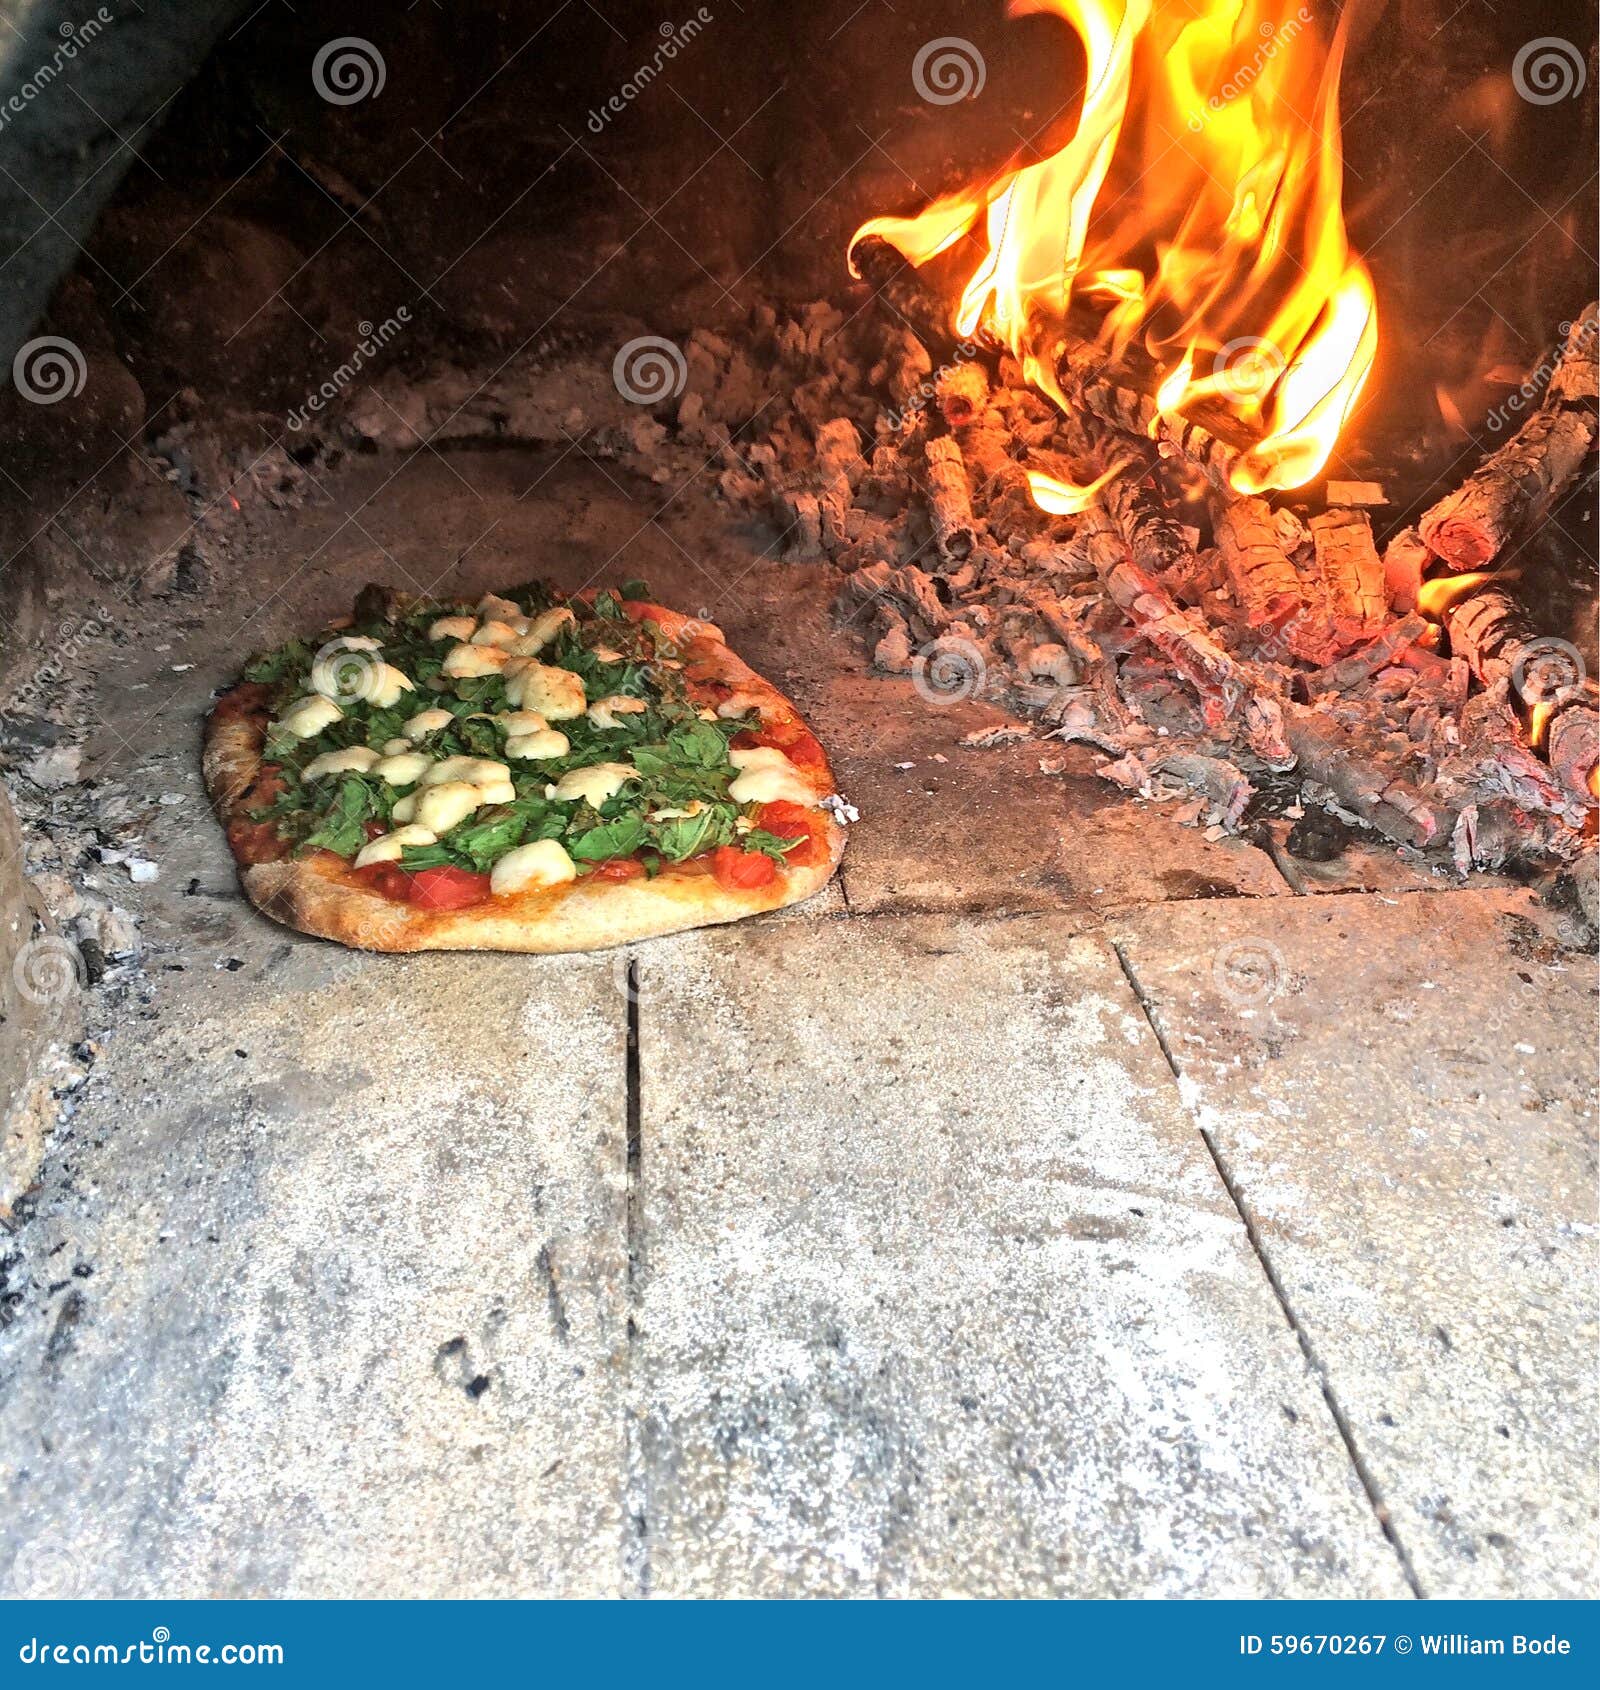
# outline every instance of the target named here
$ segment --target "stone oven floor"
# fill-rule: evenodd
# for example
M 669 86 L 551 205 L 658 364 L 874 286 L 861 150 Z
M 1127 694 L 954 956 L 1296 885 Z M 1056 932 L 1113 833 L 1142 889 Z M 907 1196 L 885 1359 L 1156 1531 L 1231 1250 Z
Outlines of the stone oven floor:
M 987 707 L 931 708 L 832 628 L 826 571 L 769 563 L 696 485 L 672 498 L 577 458 L 503 452 L 361 459 L 302 508 L 242 514 L 225 586 L 144 606 L 102 655 L 86 775 L 147 805 L 159 881 L 118 893 L 139 915 L 146 956 L 9 1243 L 10 1324 L 0 1337 L 1 1582 L 99 1595 L 1592 1595 L 1596 1542 L 1594 961 L 1553 942 L 1550 917 L 1508 884 L 1457 887 L 1370 852 L 1290 887 L 1262 850 L 1204 838 L 1095 779 L 1087 753 L 1047 775 L 1040 743 L 962 749 Z M 277 928 L 244 906 L 197 782 L 199 722 L 241 654 L 337 611 L 366 577 L 479 589 L 544 571 L 572 584 L 642 575 L 667 602 L 705 611 L 812 715 L 862 816 L 837 884 L 795 912 L 635 947 L 630 957 L 362 956 Z

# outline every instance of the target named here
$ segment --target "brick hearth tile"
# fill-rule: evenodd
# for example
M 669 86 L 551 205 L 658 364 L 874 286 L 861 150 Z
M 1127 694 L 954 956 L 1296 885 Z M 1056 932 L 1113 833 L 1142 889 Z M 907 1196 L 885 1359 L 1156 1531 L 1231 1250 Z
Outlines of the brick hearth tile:
M 641 1076 L 631 1510 L 643 1523 L 634 1572 L 658 1594 L 1396 1595 L 1406 1589 L 1319 1392 L 1111 949 L 1056 917 L 1001 921 L 890 917 L 690 935 L 641 950 Z
M 1486 1597 L 1592 1595 L 1595 1531 L 1595 969 L 1593 957 L 1559 949 L 1530 918 L 1538 912 L 1526 892 L 1464 892 L 1279 900 L 1269 911 L 1238 902 L 1144 912 L 1112 927 L 1192 1099 L 1346 1417 L 1355 1443 L 1427 1595 Z
M 191 953 L 188 973 L 169 976 L 160 1021 L 114 1035 L 93 1089 L 56 1151 L 72 1172 L 29 1224 L 9 1284 L 35 1284 L 1 1346 L 0 1460 L 19 1583 L 38 1562 L 64 1593 L 89 1596 L 614 1594 L 623 1532 L 621 1407 L 616 1359 L 624 1346 L 625 1000 L 609 958 L 368 957 L 309 940 L 284 941 L 260 922 L 260 946 L 233 972 Z

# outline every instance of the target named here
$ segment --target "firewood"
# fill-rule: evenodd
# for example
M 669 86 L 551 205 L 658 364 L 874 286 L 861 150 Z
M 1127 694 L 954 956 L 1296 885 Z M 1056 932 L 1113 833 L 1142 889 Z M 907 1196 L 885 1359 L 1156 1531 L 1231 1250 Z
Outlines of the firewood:
M 1347 692 L 1396 663 L 1408 647 L 1427 635 L 1430 625 L 1422 616 L 1414 613 L 1391 624 L 1360 649 L 1341 660 L 1309 675 L 1306 684 L 1312 696 L 1325 691 Z
M 1214 515 L 1215 534 L 1228 584 L 1249 625 L 1259 628 L 1283 623 L 1302 603 L 1300 578 L 1279 544 L 1272 511 L 1264 499 L 1246 496 L 1224 504 Z
M 854 501 L 855 489 L 866 469 L 856 428 L 848 419 L 836 418 L 824 424 L 816 433 L 815 446 L 818 484 L 816 494 L 821 542 L 830 552 L 844 544 L 848 537 L 848 520 Z
M 1508 443 L 1490 456 L 1461 488 L 1431 508 L 1420 520 L 1420 534 L 1430 548 L 1461 572 L 1483 569 L 1518 531 L 1550 507 L 1572 483 L 1596 441 L 1596 380 L 1597 308 L 1592 304 L 1570 329 L 1541 406 Z
M 1342 727 L 1326 712 L 1292 704 L 1285 707 L 1284 718 L 1298 773 L 1328 790 L 1338 805 L 1398 843 L 1420 848 L 1449 839 L 1456 815 L 1412 780 L 1386 770 L 1383 749 L 1368 744 Z
M 1311 517 L 1310 524 L 1318 570 L 1328 595 L 1328 611 L 1336 621 L 1350 619 L 1361 625 L 1381 621 L 1385 614 L 1384 570 L 1373 541 L 1370 519 L 1363 510 L 1335 508 Z
M 1415 608 L 1421 581 L 1433 556 L 1415 528 L 1406 528 L 1390 540 L 1383 554 L 1383 566 L 1385 587 L 1391 609 L 1405 615 Z
M 940 555 L 948 562 L 960 563 L 970 555 L 976 540 L 969 484 L 959 445 L 951 436 L 940 436 L 927 441 L 924 449 L 925 485 L 935 539 Z
M 1180 608 L 1156 579 L 1138 565 L 1110 514 L 1097 504 L 1081 518 L 1079 532 L 1106 592 L 1137 626 L 1142 635 L 1157 647 L 1197 690 L 1208 726 L 1218 727 L 1235 713 L 1244 696 L 1244 683 L 1235 660 L 1223 650 L 1195 615 Z
M 1544 742 L 1551 768 L 1568 791 L 1586 798 L 1591 805 L 1600 800 L 1593 785 L 1600 762 L 1600 710 L 1591 698 L 1579 698 L 1559 707 L 1546 727 Z
M 1117 477 L 1103 489 L 1103 501 L 1116 521 L 1137 563 L 1151 575 L 1164 579 L 1173 570 L 1191 567 L 1195 549 L 1189 532 L 1173 517 L 1149 467 L 1142 473 L 1131 472 Z
M 980 365 L 970 361 L 942 366 L 935 374 L 934 381 L 936 402 L 947 423 L 954 428 L 970 423 L 988 407 L 989 380 Z

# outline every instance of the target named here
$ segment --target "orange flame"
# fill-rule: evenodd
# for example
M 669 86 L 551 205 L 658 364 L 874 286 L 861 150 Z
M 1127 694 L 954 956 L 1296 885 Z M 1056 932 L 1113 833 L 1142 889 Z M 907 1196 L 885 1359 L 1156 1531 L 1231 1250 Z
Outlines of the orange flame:
M 1097 494 L 1127 466 L 1119 463 L 1086 485 L 1063 481 L 1044 472 L 1030 469 L 1026 474 L 1035 503 L 1045 512 L 1055 515 L 1077 515 L 1093 506 Z
M 1320 473 L 1370 373 L 1377 347 L 1376 303 L 1368 268 L 1350 251 L 1343 218 L 1338 86 L 1344 38 L 1324 46 L 1308 6 L 1289 0 L 1012 0 L 1010 13 L 1049 12 L 1072 25 L 1087 57 L 1085 91 L 1076 130 L 1066 144 L 1039 162 L 1009 169 L 988 183 L 938 200 L 914 216 L 871 218 L 852 239 L 881 235 L 918 266 L 981 232 L 982 249 L 952 316 L 963 338 L 984 324 L 1021 356 L 1039 323 L 1060 322 L 1074 294 L 1110 304 L 1101 331 L 1115 351 L 1141 333 L 1160 370 L 1159 410 L 1171 417 L 1202 400 L 1222 402 L 1258 431 L 1258 444 L 1235 466 L 1233 484 L 1245 493 L 1300 486 Z

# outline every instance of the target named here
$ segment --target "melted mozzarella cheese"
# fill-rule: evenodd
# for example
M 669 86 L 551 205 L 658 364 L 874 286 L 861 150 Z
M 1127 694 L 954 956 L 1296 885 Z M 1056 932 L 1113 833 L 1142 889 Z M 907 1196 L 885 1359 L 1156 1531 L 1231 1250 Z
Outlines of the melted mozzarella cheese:
M 509 621 L 519 621 L 524 620 L 520 607 L 514 602 L 491 593 L 485 593 L 479 601 L 476 608 L 479 616 L 487 620 L 494 619 Z
M 428 634 L 429 641 L 438 641 L 443 639 L 470 640 L 476 629 L 475 617 L 464 615 L 450 615 L 435 620 L 429 627 Z
M 451 724 L 454 718 L 450 711 L 440 708 L 431 708 L 420 711 L 408 719 L 404 725 L 403 731 L 409 740 L 417 740 Z
M 509 646 L 519 638 L 519 630 L 509 623 L 498 619 L 484 621 L 471 637 L 470 643 L 477 645 Z
M 343 713 L 332 699 L 319 694 L 299 699 L 287 709 L 275 725 L 300 738 L 310 738 L 341 718 Z
M 516 847 L 499 859 L 491 868 L 490 885 L 492 895 L 503 896 L 571 881 L 576 878 L 576 866 L 558 841 L 546 839 Z
M 445 757 L 432 765 L 422 779 L 423 787 L 432 786 L 452 781 L 465 781 L 479 786 L 507 781 L 510 777 L 509 767 L 502 761 L 465 755 Z
M 354 866 L 359 868 L 375 862 L 398 860 L 404 849 L 429 845 L 436 843 L 436 836 L 427 828 L 413 824 L 400 827 L 371 841 L 361 849 L 354 860 Z
M 557 730 L 546 728 L 523 734 L 514 734 L 508 737 L 505 748 L 507 757 L 517 760 L 539 760 L 565 756 L 570 749 L 570 742 L 567 736 Z
M 585 712 L 586 698 L 582 677 L 564 669 L 530 662 L 507 682 L 508 697 L 515 708 L 537 711 L 550 723 L 574 719 Z
M 370 771 L 379 760 L 377 753 L 366 747 L 353 747 L 323 753 L 312 759 L 302 771 L 302 780 L 314 780 L 333 774 Z
M 545 730 L 548 724 L 545 718 L 537 712 L 525 710 L 500 712 L 493 719 L 499 723 L 508 736 L 528 735 Z
M 815 792 L 782 751 L 770 746 L 730 749 L 729 760 L 740 772 L 729 786 L 729 797 L 736 803 L 766 803 L 778 800 L 788 800 L 808 805 L 815 804 Z
M 626 715 L 643 713 L 648 707 L 644 700 L 626 695 L 616 694 L 599 700 L 588 707 L 587 713 L 589 720 L 602 729 L 613 729 L 622 725 L 618 718 Z
M 426 754 L 409 749 L 386 756 L 372 766 L 371 772 L 388 784 L 397 786 L 410 785 L 418 781 L 431 766 L 431 760 Z
M 484 792 L 480 787 L 465 781 L 452 781 L 420 789 L 416 795 L 415 821 L 437 835 L 443 835 L 475 811 L 484 801 Z
M 414 820 L 417 806 L 417 793 L 410 793 L 395 802 L 391 810 L 391 819 L 397 823 L 408 824 Z
M 470 679 L 498 673 L 505 663 L 507 654 L 504 648 L 491 645 L 474 645 L 462 643 L 454 646 L 447 654 L 442 665 L 442 674 L 457 679 Z
M 627 781 L 637 778 L 637 772 L 630 765 L 611 762 L 604 762 L 565 773 L 556 784 L 546 787 L 546 797 L 559 801 L 585 800 L 597 809 L 607 800 L 616 794 Z
M 576 625 L 576 617 L 570 609 L 560 608 L 544 612 L 532 619 L 523 635 L 512 645 L 511 650 L 518 655 L 531 656 L 536 655 L 554 640 L 563 629 Z
M 381 709 L 392 708 L 404 693 L 415 691 L 414 684 L 402 671 L 392 665 L 384 664 L 365 695 L 370 703 Z

